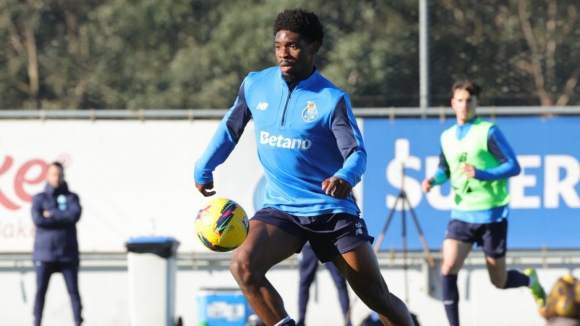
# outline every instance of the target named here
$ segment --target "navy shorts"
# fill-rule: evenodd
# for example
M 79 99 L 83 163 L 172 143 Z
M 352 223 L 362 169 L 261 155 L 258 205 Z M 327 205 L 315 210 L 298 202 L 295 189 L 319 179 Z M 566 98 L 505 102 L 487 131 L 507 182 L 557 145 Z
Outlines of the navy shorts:
M 479 224 L 469 223 L 454 219 L 449 222 L 445 238 L 457 240 L 468 243 L 476 243 L 477 246 L 482 248 L 486 256 L 493 258 L 500 258 L 505 256 L 507 247 L 507 232 L 508 226 L 507 219 L 504 219 L 500 222 L 484 224 Z
M 367 228 L 363 219 L 357 216 L 344 213 L 330 214 L 308 217 L 300 217 L 292 215 L 271 207 L 267 207 L 257 211 L 252 220 L 258 220 L 277 227 L 299 238 L 302 244 L 296 253 L 301 251 L 302 246 L 308 241 L 319 260 L 323 263 L 327 262 L 337 255 L 348 252 L 366 242 L 373 242 L 374 238 L 368 234 Z

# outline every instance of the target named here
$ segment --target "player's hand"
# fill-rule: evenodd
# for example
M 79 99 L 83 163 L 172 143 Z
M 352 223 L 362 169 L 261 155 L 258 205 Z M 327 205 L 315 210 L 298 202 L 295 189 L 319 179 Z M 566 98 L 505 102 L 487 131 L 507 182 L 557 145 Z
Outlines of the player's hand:
M 46 218 L 50 218 L 51 216 L 50 212 L 46 210 L 43 211 L 43 216 Z
M 429 193 L 432 187 L 432 184 L 430 179 L 425 179 L 422 181 L 421 188 L 424 193 Z
M 346 198 L 351 194 L 352 190 L 352 186 L 345 180 L 341 178 L 336 177 L 332 177 L 327 179 L 322 182 L 322 190 L 326 192 L 327 195 L 338 198 L 342 198 L 342 199 Z
M 466 175 L 468 179 L 470 178 L 474 178 L 476 174 L 476 170 L 473 165 L 465 164 L 461 169 L 461 171 L 465 172 Z
M 217 191 L 213 191 L 214 185 L 213 181 L 207 184 L 200 184 L 196 182 L 195 183 L 196 187 L 201 194 L 205 197 L 213 196 L 216 192 Z

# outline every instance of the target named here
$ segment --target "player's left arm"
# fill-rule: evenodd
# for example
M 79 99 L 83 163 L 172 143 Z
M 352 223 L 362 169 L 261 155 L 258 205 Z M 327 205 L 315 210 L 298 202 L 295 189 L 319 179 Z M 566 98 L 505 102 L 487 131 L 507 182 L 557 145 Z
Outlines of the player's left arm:
M 247 105 L 245 94 L 245 81 L 239 89 L 238 96 L 233 106 L 224 117 L 221 122 L 201 157 L 196 161 L 194 171 L 194 179 L 197 189 L 206 197 L 215 194 L 215 191 L 210 191 L 214 188 L 213 172 L 217 166 L 223 163 L 234 149 L 243 133 L 244 129 L 251 118 L 251 113 Z
M 367 156 L 363 141 L 362 135 L 359 129 L 353 112 L 348 97 L 344 96 L 338 102 L 335 108 L 332 121 L 331 128 L 336 140 L 340 151 L 344 159 L 343 166 L 330 178 L 323 182 L 323 190 L 335 197 L 345 198 L 351 193 L 352 189 L 361 179 L 366 169 Z M 337 189 L 332 189 L 334 185 Z
M 496 126 L 490 128 L 488 136 L 488 151 L 501 163 L 498 167 L 482 170 L 475 169 L 475 178 L 479 180 L 488 181 L 508 178 L 517 175 L 521 172 L 521 168 L 519 164 L 515 153 L 500 130 Z

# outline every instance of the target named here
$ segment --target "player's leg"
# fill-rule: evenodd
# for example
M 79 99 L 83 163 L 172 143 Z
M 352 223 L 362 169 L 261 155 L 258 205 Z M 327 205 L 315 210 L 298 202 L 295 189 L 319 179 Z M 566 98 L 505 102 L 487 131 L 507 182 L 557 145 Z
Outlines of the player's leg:
M 445 239 L 442 246 L 443 261 L 441 266 L 442 280 L 442 297 L 448 321 L 451 326 L 459 326 L 459 293 L 457 285 L 457 276 L 459 271 L 463 265 L 465 259 L 473 247 L 473 243 L 478 241 L 479 237 L 479 225 L 468 223 L 455 219 L 451 219 L 448 225 Z
M 381 273 L 376 256 L 369 242 L 365 242 L 350 251 L 334 257 L 332 261 L 344 276 L 357 296 L 372 310 L 378 313 L 382 322 L 386 325 L 392 325 L 403 326 L 407 325 L 412 326 L 413 322 L 409 312 L 405 304 L 397 297 L 390 292 L 386 283 Z
M 34 326 L 40 326 L 45 302 L 45 297 L 48 287 L 51 276 L 55 269 L 55 263 L 36 261 L 34 263 L 35 267 L 37 288 L 33 312 L 35 321 L 34 322 Z
M 349 311 L 350 307 L 350 303 L 348 289 L 346 282 L 346 279 L 342 275 L 338 269 L 331 263 L 326 263 L 325 265 L 331 275 L 336 286 L 338 292 L 339 300 L 343 314 L 345 317 L 345 325 L 351 325 L 350 320 L 350 315 Z
M 317 223 L 305 227 L 309 229 L 309 239 L 313 250 L 323 264 L 330 260 L 346 279 L 357 296 L 372 310 L 378 313 L 381 321 L 387 325 L 396 325 L 400 326 L 413 325 L 410 314 L 405 304 L 390 292 L 385 281 L 382 276 L 376 256 L 371 246 L 373 238 L 368 233 L 365 221 L 358 216 L 347 214 L 327 214 L 316 218 Z
M 258 214 L 250 220 L 250 226 L 248 236 L 241 246 L 234 250 L 230 265 L 230 270 L 244 295 L 256 313 L 266 325 L 294 325 L 294 321 L 290 323 L 280 322 L 288 317 L 282 298 L 265 276 L 266 272 L 273 266 L 294 254 L 303 245 L 300 238 L 275 226 L 256 219 Z
M 505 219 L 500 222 L 487 224 L 485 231 L 482 236 L 482 246 L 486 256 L 486 263 L 491 283 L 499 289 L 504 289 L 521 287 L 525 286 L 530 287 L 530 290 L 538 303 L 541 307 L 545 302 L 545 293 L 539 282 L 534 270 L 527 269 L 524 274 L 518 270 L 507 270 L 507 265 L 505 256 L 507 251 L 507 237 L 508 221 Z
M 299 287 L 298 310 L 299 314 L 297 322 L 297 326 L 304 326 L 307 307 L 309 299 L 310 287 L 315 277 L 318 265 L 318 259 L 309 244 L 306 244 L 302 249 L 302 258 L 299 263 Z
M 71 301 L 73 313 L 74 318 L 76 326 L 80 326 L 83 320 L 81 315 L 82 305 L 78 285 L 78 278 L 79 262 L 69 262 L 65 263 L 61 263 L 61 269 Z
M 471 250 L 473 243 L 460 241 L 455 239 L 447 238 L 443 241 L 442 249 L 443 259 L 441 268 L 442 280 L 442 298 L 449 324 L 452 326 L 459 326 L 459 311 L 458 307 L 459 301 L 459 293 L 457 283 L 457 275 L 462 266 L 465 259 Z
M 499 289 L 505 289 L 521 287 L 529 287 L 530 291 L 534 297 L 537 304 L 541 307 L 545 305 L 545 293 L 534 270 L 532 269 L 528 269 L 523 273 L 518 270 L 513 269 L 507 270 L 505 257 L 495 258 L 486 256 L 486 263 L 491 283 Z
M 505 256 L 496 258 L 492 257 L 486 255 L 486 263 L 490 281 L 496 288 L 500 289 L 504 289 L 520 287 L 529 285 L 529 277 L 521 272 L 516 270 L 507 270 L 506 258 Z

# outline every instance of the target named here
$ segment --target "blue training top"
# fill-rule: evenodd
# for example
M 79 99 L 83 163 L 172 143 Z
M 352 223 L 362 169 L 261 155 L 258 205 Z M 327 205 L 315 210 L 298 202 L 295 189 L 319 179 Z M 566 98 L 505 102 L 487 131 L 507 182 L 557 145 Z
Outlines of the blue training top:
M 515 154 L 500 130 L 495 125 L 489 129 L 487 146 L 489 151 L 501 164 L 494 168 L 483 170 L 476 169 L 475 178 L 479 180 L 488 181 L 500 179 L 505 179 L 519 174 L 521 170 Z M 469 223 L 474 223 L 481 224 L 499 222 L 508 216 L 509 210 L 507 205 L 490 209 L 473 211 L 466 211 L 454 208 L 451 210 L 451 218 L 460 220 Z M 435 181 L 433 185 L 441 184 L 447 181 L 450 175 L 449 168 L 445 156 L 441 150 L 439 166 L 433 177 Z M 472 125 L 470 121 L 456 129 L 456 136 L 459 141 L 466 136 Z
M 359 216 L 360 211 L 351 195 L 345 199 L 331 197 L 322 190 L 322 182 L 332 176 L 342 178 L 354 186 L 359 182 L 366 168 L 366 153 L 361 135 L 346 93 L 335 86 L 315 70 L 309 78 L 289 86 L 283 78 L 278 66 L 261 71 L 250 73 L 243 82 L 234 105 L 224 117 L 204 153 L 195 164 L 194 180 L 202 185 L 213 181 L 213 172 L 217 166 L 224 162 L 238 142 L 249 120 L 254 120 L 258 156 L 263 167 L 267 183 L 264 206 L 273 207 L 296 216 L 314 216 L 332 213 L 346 213 Z

